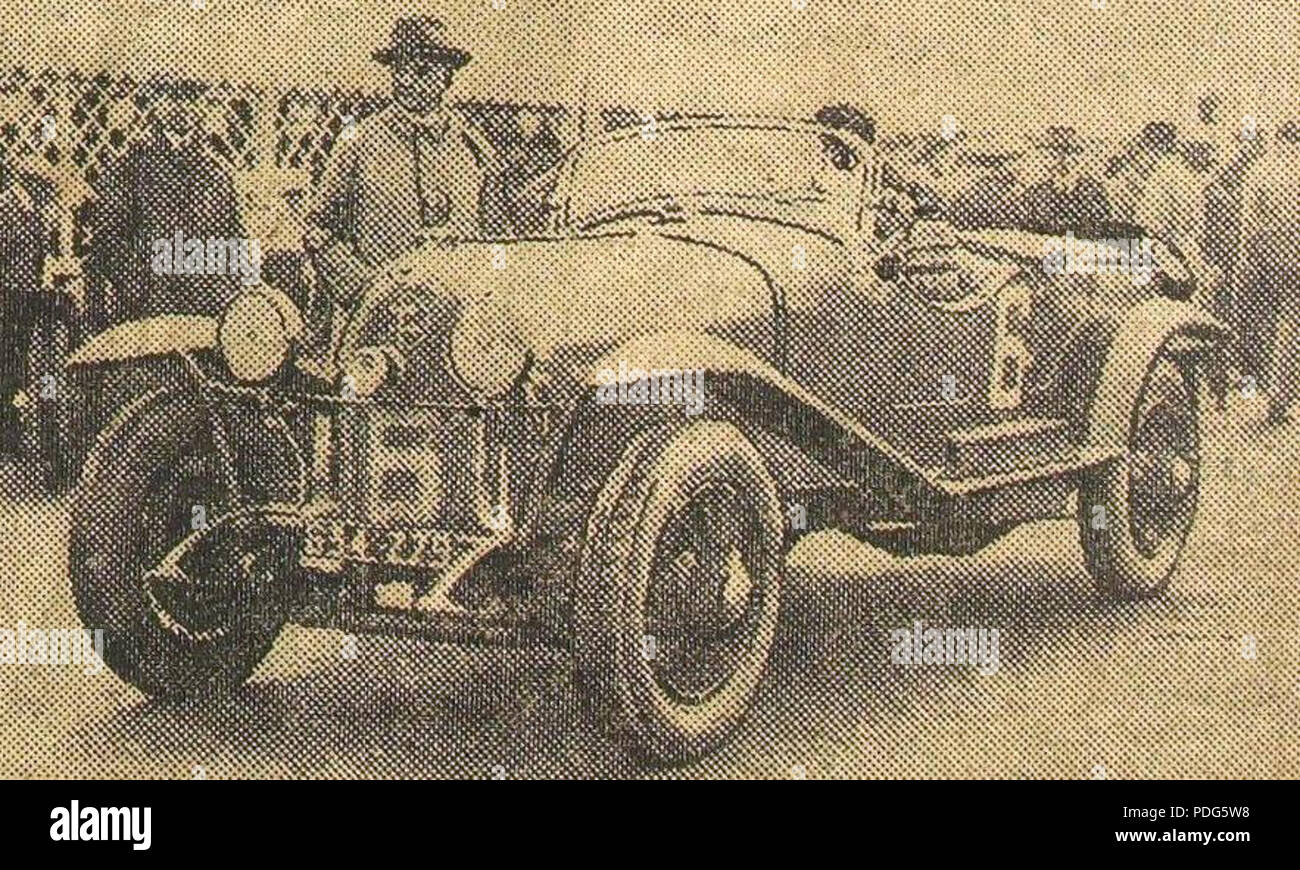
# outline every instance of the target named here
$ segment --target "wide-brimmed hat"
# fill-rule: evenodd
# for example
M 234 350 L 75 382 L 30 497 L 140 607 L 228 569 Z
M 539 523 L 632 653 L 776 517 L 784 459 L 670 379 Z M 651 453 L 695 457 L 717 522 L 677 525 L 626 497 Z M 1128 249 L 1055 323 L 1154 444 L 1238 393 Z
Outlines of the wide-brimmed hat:
M 391 65 L 406 61 L 420 62 L 458 69 L 467 64 L 472 57 L 468 52 L 450 45 L 445 41 L 445 25 L 439 20 L 426 15 L 400 17 L 394 24 L 388 45 L 375 51 L 372 57 L 381 64 Z

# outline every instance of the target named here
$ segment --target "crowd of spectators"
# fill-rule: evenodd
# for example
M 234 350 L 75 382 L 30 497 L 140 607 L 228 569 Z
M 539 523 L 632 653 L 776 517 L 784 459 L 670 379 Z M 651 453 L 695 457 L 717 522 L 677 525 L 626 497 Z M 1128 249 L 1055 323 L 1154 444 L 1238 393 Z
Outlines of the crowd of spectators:
M 160 80 L 141 90 L 133 100 L 105 104 L 102 111 L 121 114 L 108 128 L 120 137 L 138 111 L 145 123 L 96 167 L 89 184 L 65 162 L 40 158 L 61 143 L 58 134 L 41 128 L 22 89 L 0 89 L 0 448 L 13 444 L 13 397 L 23 381 L 24 294 L 48 282 L 49 263 L 76 257 L 84 273 L 85 310 L 95 328 L 151 313 L 210 313 L 236 290 L 234 275 L 176 278 L 150 269 L 148 241 L 157 238 L 240 238 L 252 233 L 268 240 L 268 273 L 276 283 L 295 283 L 302 200 L 321 168 L 321 142 L 347 137 L 352 117 L 337 118 L 301 100 L 284 102 L 279 122 L 258 149 L 242 149 L 248 124 L 201 82 Z M 1158 238 L 1181 254 L 1197 282 L 1199 303 L 1230 324 L 1239 337 L 1232 362 L 1238 373 L 1272 386 L 1271 421 L 1283 421 L 1300 379 L 1300 126 L 1293 120 L 1269 130 L 1225 122 L 1217 97 L 1208 94 L 1197 107 L 1198 123 L 1182 130 L 1168 121 L 1153 121 L 1108 150 L 1086 142 L 1070 126 L 1054 126 L 1011 146 L 998 147 L 961 135 L 918 138 L 886 155 L 892 169 L 927 191 L 959 229 L 1019 227 L 1053 235 L 1070 231 L 1081 237 L 1123 223 Z M 552 112 L 524 108 L 481 120 L 502 157 L 504 189 L 519 189 L 559 159 L 564 147 Z M 538 215 L 512 212 L 500 231 L 524 234 L 536 228 Z M 32 148 L 20 149 L 24 137 L 45 137 Z

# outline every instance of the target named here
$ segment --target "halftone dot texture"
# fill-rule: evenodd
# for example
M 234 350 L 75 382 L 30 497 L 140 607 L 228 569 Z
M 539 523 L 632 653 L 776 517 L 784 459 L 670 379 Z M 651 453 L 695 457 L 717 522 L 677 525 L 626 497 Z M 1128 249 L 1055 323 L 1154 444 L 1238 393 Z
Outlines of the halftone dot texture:
M 237 287 L 152 273 L 129 255 L 143 225 L 159 237 L 260 239 L 264 280 L 276 284 L 300 235 L 314 224 L 358 250 L 406 250 L 421 232 L 474 221 L 501 246 L 448 245 L 415 265 L 495 300 L 477 341 L 519 341 L 550 366 L 550 386 L 595 375 L 597 357 L 579 349 L 705 326 L 749 355 L 783 362 L 799 384 L 917 471 L 950 468 L 948 417 L 921 423 L 926 406 L 981 407 L 980 426 L 1018 412 L 988 408 L 1000 326 L 993 303 L 962 314 L 967 284 L 911 277 L 930 299 L 902 309 L 896 290 L 869 277 L 893 228 L 883 204 L 923 189 L 971 232 L 1000 231 L 1092 209 L 1096 181 L 1114 220 L 1131 220 L 1179 247 L 1201 286 L 1190 301 L 1237 332 L 1222 409 L 1211 377 L 1200 389 L 1199 512 L 1168 591 L 1148 602 L 1120 603 L 1097 593 L 1084 565 L 1074 516 L 1016 528 L 973 555 L 891 556 L 838 530 L 803 538 L 786 558 L 780 625 L 751 709 L 724 745 L 689 765 L 658 772 L 613 747 L 590 718 L 567 651 L 482 648 L 287 626 L 245 686 L 218 701 L 150 701 L 108 671 L 0 663 L 0 774 L 9 777 L 736 777 L 1287 778 L 1300 775 L 1300 598 L 1296 578 L 1299 430 L 1281 418 L 1300 378 L 1295 302 L 1300 286 L 1300 19 L 1291 0 L 1011 0 L 997 3 L 842 0 L 688 0 L 370 2 L 194 0 L 32 4 L 0 0 L 0 17 L 17 37 L 0 44 L 0 476 L 0 629 L 80 627 L 68 569 L 70 536 L 94 508 L 44 491 L 52 429 L 31 426 L 63 396 L 75 395 L 73 452 L 80 462 L 98 432 L 141 392 L 131 378 L 87 389 L 57 376 L 41 282 L 79 290 L 77 339 L 156 308 L 205 314 Z M 812 191 L 830 209 L 859 191 L 835 186 L 839 150 L 820 138 L 680 137 L 671 119 L 702 113 L 807 120 L 828 105 L 850 105 L 873 120 L 886 190 L 861 239 L 807 228 L 795 195 Z M 437 16 L 449 42 L 473 55 L 447 96 L 458 124 L 424 139 L 394 121 L 388 70 L 371 59 L 401 15 Z M 546 201 L 529 187 L 575 145 L 623 128 L 632 146 L 583 179 L 592 213 L 653 193 L 637 223 L 621 223 L 580 257 L 531 240 L 554 229 Z M 1120 322 L 1127 302 L 1094 291 L 1091 274 L 1066 274 L 1025 323 L 1038 375 L 1089 389 L 1106 353 L 1075 328 L 1089 317 Z M 935 627 L 998 630 L 998 668 L 893 664 L 893 631 Z M 379 345 L 448 332 L 456 315 L 402 296 L 358 333 Z M 732 176 L 776 205 L 755 220 L 704 228 L 689 194 Z M 463 399 L 437 340 L 406 354 L 400 404 Z M 168 93 L 180 94 L 204 136 L 188 162 L 162 162 L 148 150 Z M 462 215 L 427 160 L 485 174 L 479 214 Z M 684 338 L 643 342 L 628 366 L 676 368 L 702 347 Z M 565 462 L 593 467 L 632 436 L 616 426 Z M 1018 443 L 979 454 L 965 474 L 991 473 L 1020 456 Z M 778 479 L 800 460 L 754 436 Z M 383 124 L 404 150 L 388 165 L 370 144 Z M 861 490 L 896 496 L 907 475 L 858 479 Z M 1143 146 L 1152 121 L 1174 126 L 1176 148 Z M 148 524 L 122 514 L 98 525 L 125 540 Z M 813 454 L 833 438 L 793 424 L 795 446 Z M 384 263 L 364 262 L 338 282 L 359 292 Z M 1093 408 L 1051 407 L 1081 437 Z M 551 615 L 565 623 L 571 590 L 559 580 Z M 1021 242 L 1020 268 L 1035 268 L 1042 241 Z M 844 528 L 861 532 L 861 507 L 840 507 Z M 815 526 L 827 512 L 785 492 Z M 411 190 L 396 206 L 366 186 Z M 1137 350 L 1112 368 L 1146 371 Z M 265 432 L 240 443 L 253 451 L 273 442 Z M 329 320 L 303 304 L 310 326 Z M 512 460 L 540 470 L 540 454 Z M 747 393 L 753 411 L 772 397 Z

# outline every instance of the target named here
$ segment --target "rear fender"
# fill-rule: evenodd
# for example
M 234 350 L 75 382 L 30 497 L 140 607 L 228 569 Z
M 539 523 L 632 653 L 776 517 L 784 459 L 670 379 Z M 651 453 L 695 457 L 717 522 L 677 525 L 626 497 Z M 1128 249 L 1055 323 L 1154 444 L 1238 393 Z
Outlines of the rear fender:
M 1212 354 L 1231 339 L 1231 332 L 1221 323 L 1192 304 L 1157 296 L 1135 306 L 1118 324 L 1105 355 L 1096 390 L 1091 403 L 1086 428 L 1086 442 L 1088 447 L 1120 455 L 1127 448 L 1131 413 L 1152 363 L 1162 351 L 1176 354 L 1182 364 L 1191 364 Z

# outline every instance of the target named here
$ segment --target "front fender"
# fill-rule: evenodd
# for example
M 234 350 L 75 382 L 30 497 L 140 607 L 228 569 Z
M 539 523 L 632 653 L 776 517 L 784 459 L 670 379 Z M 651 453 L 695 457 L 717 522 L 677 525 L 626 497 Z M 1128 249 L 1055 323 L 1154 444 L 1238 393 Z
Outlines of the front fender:
M 1117 453 L 1127 449 L 1132 409 L 1142 388 L 1149 367 L 1159 353 L 1167 348 L 1190 354 L 1213 350 L 1230 340 L 1231 332 L 1227 327 L 1192 304 L 1156 296 L 1138 304 L 1119 323 L 1106 352 L 1097 387 L 1090 406 L 1086 438 L 1089 447 Z
M 616 384 L 630 381 L 628 373 L 639 371 L 645 373 L 656 371 L 704 371 L 710 373 L 748 374 L 766 381 L 787 383 L 791 389 L 800 389 L 776 368 L 752 352 L 711 334 L 696 332 L 672 332 L 638 336 L 618 346 L 603 356 L 592 366 L 586 386 L 597 387 L 609 384 L 608 380 L 600 377 L 600 372 L 614 372 Z
M 759 388 L 758 392 L 749 389 L 741 413 L 774 431 L 793 430 L 835 432 L 840 436 L 837 441 L 849 441 L 883 456 L 907 472 L 921 478 L 928 477 L 925 469 L 849 414 L 833 406 L 759 356 L 722 338 L 707 333 L 677 332 L 640 336 L 616 348 L 593 365 L 589 387 L 599 387 L 609 379 L 600 377 L 601 372 L 614 372 L 617 377 L 638 370 L 648 374 L 657 371 L 697 371 L 703 373 L 706 406 L 720 399 L 738 398 L 729 392 L 737 383 Z M 797 437 L 799 444 L 815 450 L 820 439 Z M 715 378 L 722 395 L 709 384 L 707 378 Z
M 221 404 L 212 401 L 194 386 L 173 382 L 140 391 L 118 408 L 94 440 L 94 445 L 87 458 L 83 476 L 87 478 L 98 473 L 102 455 L 116 449 L 131 432 L 143 427 L 158 427 L 162 420 L 178 415 L 202 417 L 202 424 L 209 430 L 212 449 L 221 462 L 223 473 L 237 502 L 300 504 L 305 498 L 307 484 L 304 452 L 287 420 L 269 409 L 253 415 L 224 414 Z
M 187 354 L 215 349 L 217 341 L 217 318 L 194 315 L 165 315 L 127 322 L 110 328 L 94 336 L 68 357 L 67 366 L 73 368 L 122 363 L 133 360 L 177 354 Z

